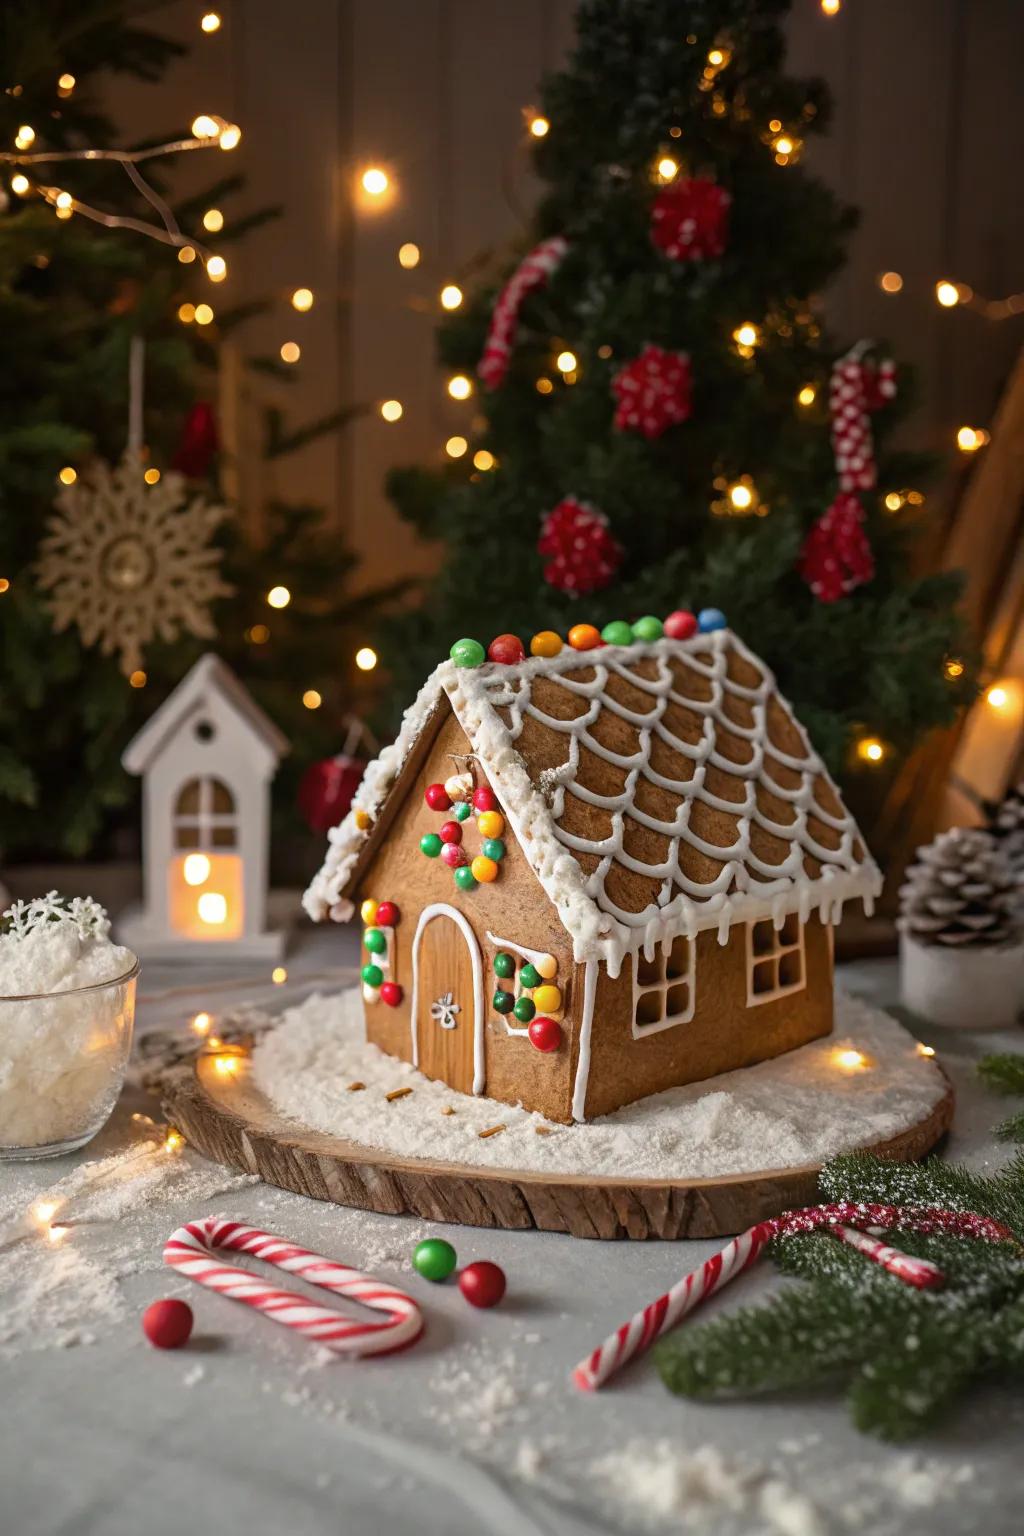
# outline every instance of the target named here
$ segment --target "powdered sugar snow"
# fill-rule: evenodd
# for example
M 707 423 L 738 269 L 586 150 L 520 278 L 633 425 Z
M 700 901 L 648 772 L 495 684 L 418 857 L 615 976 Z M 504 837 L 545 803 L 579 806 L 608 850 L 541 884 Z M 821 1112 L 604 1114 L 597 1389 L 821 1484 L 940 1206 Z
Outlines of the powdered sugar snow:
M 837 993 L 835 1034 L 761 1064 L 652 1096 L 585 1125 L 551 1126 L 539 1115 L 489 1099 L 457 1093 L 365 1042 L 361 997 L 356 989 L 332 996 L 315 995 L 285 1014 L 257 1045 L 250 1064 L 255 1083 L 285 1116 L 315 1129 L 399 1155 L 487 1167 L 625 1177 L 708 1177 L 820 1163 L 833 1155 L 886 1140 L 922 1120 L 944 1095 L 946 1082 L 933 1062 L 921 1055 L 913 1038 L 888 1015 L 843 993 Z M 385 1094 L 401 1086 L 415 1091 L 391 1102 Z M 481 1140 L 480 1131 L 502 1124 L 504 1132 Z M 346 1091 L 352 1081 L 366 1085 L 360 1091 Z

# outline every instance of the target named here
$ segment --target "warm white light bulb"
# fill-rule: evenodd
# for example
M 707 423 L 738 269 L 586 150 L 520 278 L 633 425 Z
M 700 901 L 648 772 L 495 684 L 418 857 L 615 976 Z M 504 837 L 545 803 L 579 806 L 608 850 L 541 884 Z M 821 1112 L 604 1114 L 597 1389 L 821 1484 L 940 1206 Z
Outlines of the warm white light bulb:
M 219 130 L 218 124 L 214 118 L 208 114 L 200 114 L 192 122 L 191 129 L 193 136 L 201 139 L 214 138 L 218 136 Z
M 198 886 L 204 884 L 211 874 L 211 864 L 208 856 L 202 853 L 193 853 L 186 856 L 183 866 L 183 873 L 186 883 L 191 886 Z
M 466 376 L 461 374 L 450 377 L 447 388 L 449 394 L 453 399 L 462 400 L 469 398 L 473 391 L 472 381 Z
M 730 488 L 729 495 L 732 505 L 739 510 L 745 510 L 751 506 L 754 498 L 752 488 L 739 481 Z
M 225 151 L 230 151 L 237 147 L 242 137 L 242 131 L 238 125 L 228 123 L 219 131 L 219 147 Z
M 212 233 L 216 233 L 222 230 L 224 223 L 224 216 L 221 210 L 217 208 L 210 208 L 204 213 L 203 220 L 203 225 L 206 230 Z
M 16 173 L 11 180 L 11 189 L 17 196 L 23 196 L 29 191 L 30 185 L 29 179 L 22 173 Z
M 460 435 L 453 435 L 446 441 L 445 450 L 448 455 L 453 458 L 459 458 L 465 455 L 468 449 L 468 442 L 466 438 Z
M 563 350 L 558 355 L 556 359 L 556 365 L 563 374 L 571 372 L 575 370 L 577 366 L 577 359 L 574 353 L 569 350 Z
M 200 22 L 201 30 L 205 33 L 209 34 L 217 31 L 221 27 L 222 19 L 218 13 L 210 11 L 203 15 Z
M 320 707 L 322 703 L 322 696 L 316 689 L 307 689 L 302 696 L 302 702 L 305 707 L 310 710 L 314 710 Z
M 365 192 L 371 196 L 377 197 L 383 195 L 389 187 L 389 178 L 383 170 L 377 167 L 371 167 L 364 171 L 361 178 L 361 183 Z
M 462 289 L 457 284 L 448 284 L 443 287 L 440 294 L 440 301 L 443 308 L 450 311 L 459 307 L 463 299 Z
M 307 312 L 313 307 L 314 297 L 312 290 L 307 287 L 301 287 L 294 290 L 291 299 L 291 303 L 294 309 L 299 312 Z
M 278 609 L 282 609 L 288 605 L 291 600 L 290 590 L 285 585 L 276 585 L 268 592 L 266 600 L 269 606 Z
M 999 710 L 1004 709 L 1009 702 L 1010 695 L 1008 689 L 1001 685 L 995 685 L 986 690 L 986 701 L 990 707 Z
M 208 260 L 206 266 L 207 275 L 211 281 L 218 282 L 224 280 L 227 275 L 227 263 L 221 255 L 211 255 Z
M 419 247 L 414 242 L 406 242 L 399 248 L 398 257 L 399 264 L 406 270 L 411 270 L 419 264 L 421 254 Z
M 214 319 L 214 312 L 211 306 L 205 303 L 201 303 L 195 307 L 195 320 L 197 324 L 204 326 L 212 323 Z
M 363 671 L 371 671 L 377 666 L 378 660 L 377 652 L 371 647 L 365 646 L 357 650 L 355 657 L 356 666 Z
M 530 120 L 529 125 L 529 129 L 532 136 L 539 138 L 546 136 L 550 129 L 550 123 L 548 119 L 541 115 L 535 115 Z
M 943 307 L 954 307 L 960 302 L 960 294 L 957 285 L 949 280 L 941 280 L 935 284 L 935 296 L 938 303 Z
M 380 406 L 380 415 L 387 423 L 393 423 L 401 419 L 403 412 L 403 407 L 400 401 L 394 399 L 390 399 L 382 402 Z
M 671 156 L 665 156 L 658 161 L 657 170 L 659 177 L 665 182 L 669 182 L 674 179 L 678 172 L 678 164 Z
M 280 347 L 280 356 L 283 362 L 287 364 L 294 364 L 301 358 L 301 349 L 298 343 L 291 341 L 287 341 Z
M 197 904 L 197 912 L 201 921 L 211 926 L 220 926 L 227 920 L 227 900 L 223 894 L 216 892 L 204 892 L 199 896 Z

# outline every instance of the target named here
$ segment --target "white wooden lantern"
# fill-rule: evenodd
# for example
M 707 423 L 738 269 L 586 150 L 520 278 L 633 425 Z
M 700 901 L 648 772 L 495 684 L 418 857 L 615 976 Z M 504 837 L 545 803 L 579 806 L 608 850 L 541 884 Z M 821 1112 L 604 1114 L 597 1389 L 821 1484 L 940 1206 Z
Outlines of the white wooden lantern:
M 126 748 L 121 761 L 127 770 L 143 778 L 143 909 L 120 924 L 120 940 L 150 958 L 238 956 L 276 958 L 283 949 L 284 933 L 266 930 L 266 905 L 268 874 L 270 782 L 288 743 L 227 666 L 213 654 L 202 657 Z

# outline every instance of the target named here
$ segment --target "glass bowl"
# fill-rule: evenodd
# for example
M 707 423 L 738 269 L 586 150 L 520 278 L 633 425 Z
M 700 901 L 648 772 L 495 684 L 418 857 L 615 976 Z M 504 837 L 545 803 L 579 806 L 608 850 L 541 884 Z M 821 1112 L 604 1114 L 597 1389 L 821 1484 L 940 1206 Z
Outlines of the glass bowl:
M 117 978 L 57 992 L 0 997 L 0 1160 L 28 1160 L 53 1156 L 77 1150 L 93 1138 L 108 1121 L 122 1088 L 131 1047 L 139 965 L 137 958 L 130 970 Z

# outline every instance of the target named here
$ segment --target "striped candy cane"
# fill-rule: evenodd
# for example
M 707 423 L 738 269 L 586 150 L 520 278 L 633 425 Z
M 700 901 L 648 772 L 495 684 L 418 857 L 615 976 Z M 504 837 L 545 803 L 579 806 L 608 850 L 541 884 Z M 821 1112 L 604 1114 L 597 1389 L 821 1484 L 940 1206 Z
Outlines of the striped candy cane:
M 164 1262 L 205 1286 L 267 1314 L 271 1319 L 340 1354 L 356 1358 L 393 1352 L 413 1344 L 423 1332 L 423 1317 L 415 1301 L 399 1289 L 349 1267 L 309 1252 L 284 1239 L 232 1221 L 209 1217 L 184 1225 L 172 1234 L 164 1249 Z M 324 1290 L 346 1297 L 387 1316 L 385 1321 L 359 1321 L 299 1294 L 278 1289 L 260 1277 L 210 1257 L 217 1249 L 247 1253 Z
M 756 1262 L 767 1242 L 775 1237 L 825 1229 L 905 1282 L 921 1289 L 943 1284 L 942 1272 L 927 1260 L 914 1258 L 877 1240 L 870 1232 L 898 1228 L 925 1233 L 940 1233 L 992 1241 L 1013 1241 L 1014 1233 L 988 1216 L 930 1208 L 898 1207 L 869 1202 L 844 1202 L 794 1211 L 759 1223 L 745 1232 L 621 1326 L 572 1371 L 572 1379 L 580 1390 L 595 1391 L 626 1363 L 642 1353 L 706 1299 Z

